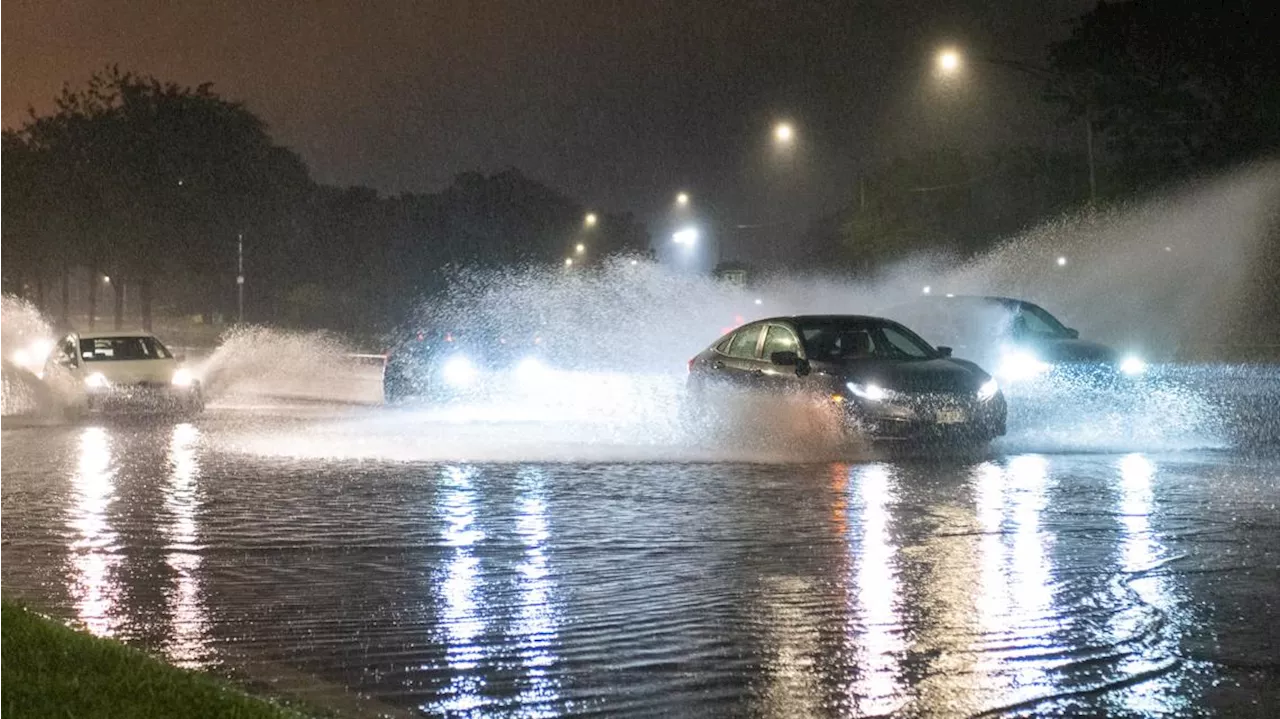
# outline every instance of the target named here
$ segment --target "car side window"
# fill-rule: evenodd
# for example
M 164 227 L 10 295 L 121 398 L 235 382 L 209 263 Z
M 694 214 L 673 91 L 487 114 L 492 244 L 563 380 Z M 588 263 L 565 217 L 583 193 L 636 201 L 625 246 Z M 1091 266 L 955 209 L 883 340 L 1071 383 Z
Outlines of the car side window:
M 740 329 L 730 343 L 727 354 L 732 357 L 746 359 L 754 359 L 756 355 L 756 349 L 762 328 L 759 324 Z
M 767 359 L 775 352 L 787 351 L 792 352 L 798 352 L 798 342 L 794 334 L 785 327 L 775 325 L 768 328 L 763 351 L 763 357 Z

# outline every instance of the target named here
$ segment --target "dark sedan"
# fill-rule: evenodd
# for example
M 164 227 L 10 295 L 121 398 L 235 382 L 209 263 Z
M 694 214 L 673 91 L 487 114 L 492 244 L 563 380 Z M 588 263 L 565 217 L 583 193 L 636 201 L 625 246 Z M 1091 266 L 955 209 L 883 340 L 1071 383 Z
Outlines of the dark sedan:
M 688 398 L 695 406 L 715 400 L 717 394 L 742 390 L 754 392 L 803 393 L 839 407 L 849 431 L 872 438 L 929 440 L 949 438 L 987 441 L 1005 433 L 1006 403 L 995 381 L 974 363 L 950 357 L 949 347 L 934 348 L 906 327 L 888 319 L 851 315 L 777 317 L 753 322 L 730 332 L 689 361 Z

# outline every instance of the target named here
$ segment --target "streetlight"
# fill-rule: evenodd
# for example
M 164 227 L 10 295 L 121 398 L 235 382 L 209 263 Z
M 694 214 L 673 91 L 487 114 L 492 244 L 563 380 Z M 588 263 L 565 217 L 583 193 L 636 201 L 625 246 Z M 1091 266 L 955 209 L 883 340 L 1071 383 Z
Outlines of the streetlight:
M 1066 266 L 1067 262 L 1067 258 L 1064 256 L 1059 256 L 1056 260 L 1056 264 L 1060 267 Z
M 679 192 L 676 197 L 676 202 L 678 206 L 685 207 L 689 205 L 690 201 L 690 195 L 686 192 Z
M 111 280 L 109 276 L 105 275 L 103 277 L 103 283 L 105 284 L 109 284 Z
M 566 268 L 571 267 L 572 267 L 573 263 L 573 259 L 567 257 L 564 261 L 564 265 Z
M 586 227 L 593 227 L 597 225 L 598 219 L 597 215 L 594 213 L 587 213 L 584 219 L 584 223 Z
M 583 243 L 578 243 L 575 247 L 575 253 L 579 255 L 584 253 L 586 248 Z
M 936 63 L 938 70 L 945 75 L 955 75 L 959 70 L 962 63 L 962 58 L 959 52 L 954 49 L 943 49 L 937 54 Z
M 775 142 L 780 145 L 785 146 L 792 144 L 795 134 L 793 126 L 787 122 L 780 122 L 775 125 L 773 133 Z
M 1084 106 L 1085 136 L 1089 186 L 1089 201 L 1092 205 L 1096 200 L 1097 191 L 1094 135 L 1093 128 L 1094 104 L 1092 94 L 1088 89 L 1081 93 L 1073 93 L 1073 100 Z M 990 57 L 974 57 L 977 61 L 1014 70 L 1041 80 L 1054 80 L 1064 78 L 1063 74 L 1052 69 L 1021 61 Z M 938 51 L 935 62 L 939 74 L 945 77 L 955 76 L 963 67 L 963 57 L 957 49 L 945 48 Z

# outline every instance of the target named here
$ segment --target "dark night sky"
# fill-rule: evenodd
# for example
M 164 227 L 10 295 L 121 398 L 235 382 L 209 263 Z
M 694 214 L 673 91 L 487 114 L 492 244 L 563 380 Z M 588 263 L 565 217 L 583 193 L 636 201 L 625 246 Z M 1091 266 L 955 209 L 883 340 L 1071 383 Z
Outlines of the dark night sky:
M 830 2 L 761 2 L 532 0 L 453 2 L 244 2 L 177 3 L 160 0 L 8 0 L 3 7 L 3 122 L 9 128 L 21 122 L 29 105 L 44 111 L 64 81 L 79 84 L 107 63 L 192 85 L 209 80 L 223 96 L 243 101 L 268 122 L 276 139 L 300 152 L 320 182 L 370 185 L 386 192 L 438 190 L 459 171 L 514 166 L 596 207 L 632 210 L 651 218 L 680 187 L 740 222 L 759 221 L 763 198 L 789 197 L 799 213 L 832 206 L 863 164 L 906 150 L 948 142 L 971 146 L 1017 138 L 1069 142 L 1072 137 L 1038 103 L 1035 85 L 1005 72 L 974 66 L 963 89 L 941 94 L 929 74 L 931 51 L 948 40 L 986 54 L 1039 59 L 1047 42 L 1066 34 L 1069 20 L 1091 8 L 1096 0 L 966 0 Z M 780 116 L 795 120 L 801 138 L 796 157 L 780 162 L 768 144 L 769 125 Z

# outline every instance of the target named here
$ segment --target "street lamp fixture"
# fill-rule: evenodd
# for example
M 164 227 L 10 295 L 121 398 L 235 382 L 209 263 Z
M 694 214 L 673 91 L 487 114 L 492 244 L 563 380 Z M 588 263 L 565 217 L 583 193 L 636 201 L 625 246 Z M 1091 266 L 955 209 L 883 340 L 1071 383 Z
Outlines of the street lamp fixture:
M 593 227 L 597 225 L 598 219 L 597 215 L 594 213 L 587 213 L 584 219 L 584 223 L 586 227 Z
M 575 246 L 575 254 L 581 255 L 584 253 L 586 248 L 584 244 L 580 243 Z
M 938 53 L 936 60 L 937 67 L 940 72 L 945 75 L 954 75 L 960 70 L 962 63 L 962 58 L 959 52 L 954 49 L 944 49 Z
M 1067 258 L 1064 256 L 1060 256 L 1056 259 L 1056 263 L 1059 267 L 1066 266 L 1067 262 Z
M 780 145 L 789 145 L 793 142 L 795 134 L 793 126 L 787 122 L 780 122 L 775 125 L 773 135 L 776 142 Z
M 109 276 L 105 275 L 103 277 L 103 283 L 106 284 L 110 283 L 111 279 Z
M 678 206 L 685 207 L 689 205 L 690 201 L 690 195 L 686 192 L 679 192 L 676 197 L 676 202 Z
M 573 259 L 568 257 L 564 259 L 564 263 L 565 267 L 572 267 L 573 263 Z

